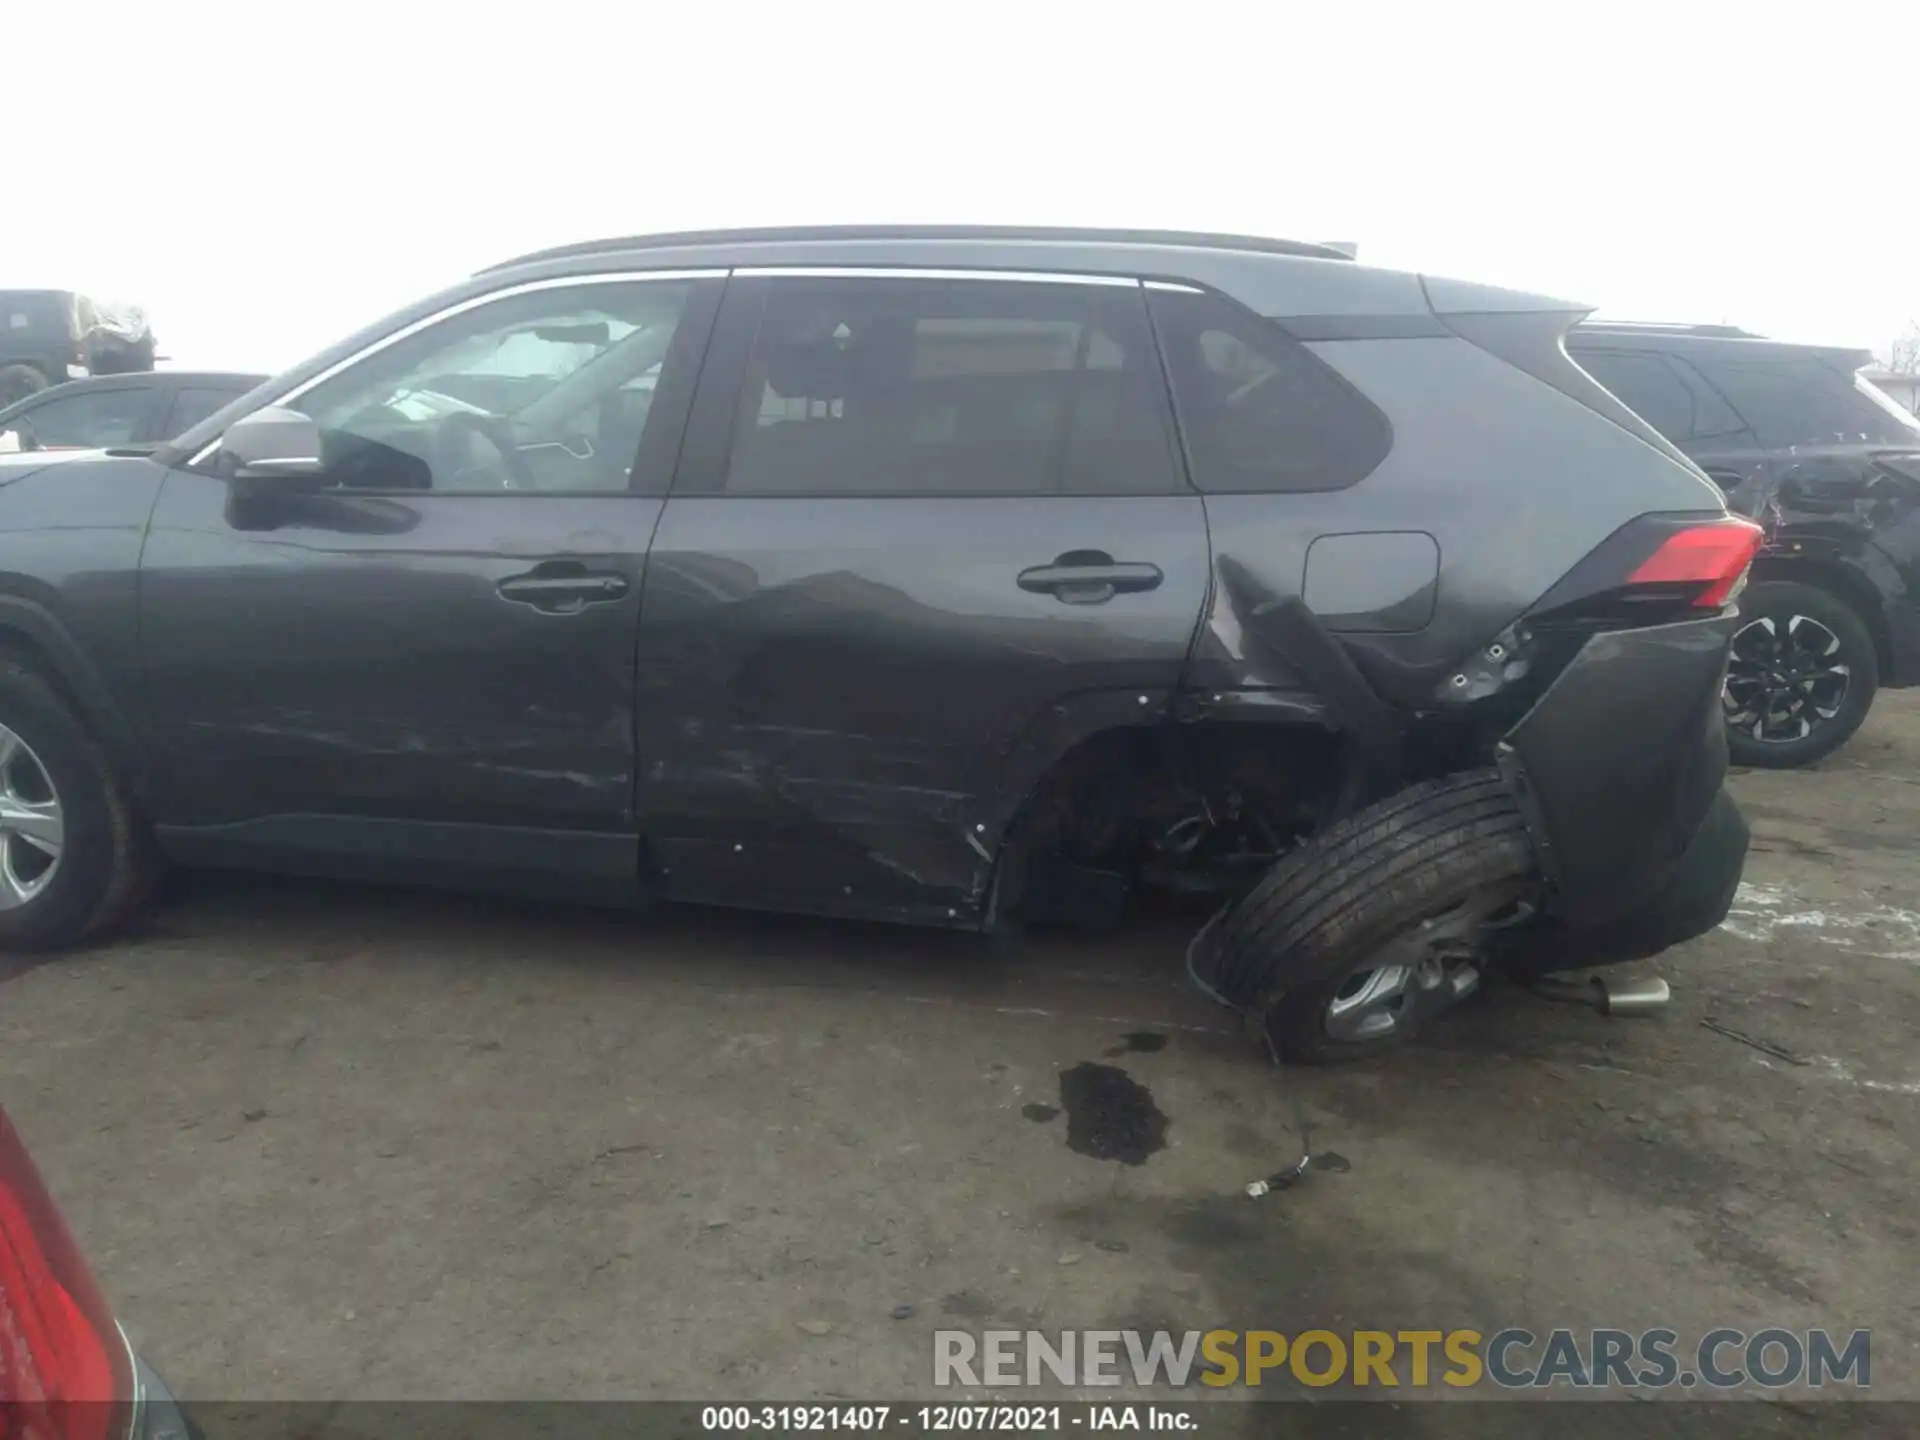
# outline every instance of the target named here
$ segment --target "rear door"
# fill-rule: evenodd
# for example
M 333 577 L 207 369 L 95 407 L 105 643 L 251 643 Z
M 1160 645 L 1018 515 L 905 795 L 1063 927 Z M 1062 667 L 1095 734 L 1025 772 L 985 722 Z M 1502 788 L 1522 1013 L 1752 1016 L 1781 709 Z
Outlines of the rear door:
M 1000 838 L 1031 781 L 1088 732 L 1116 724 L 1154 724 L 1177 686 L 1208 585 L 1208 538 L 1200 499 L 1185 486 L 1141 288 L 1135 281 L 984 272 L 830 271 L 735 273 L 710 350 L 678 475 L 650 554 L 638 654 L 639 818 L 667 890 L 686 899 L 962 922 L 979 912 Z

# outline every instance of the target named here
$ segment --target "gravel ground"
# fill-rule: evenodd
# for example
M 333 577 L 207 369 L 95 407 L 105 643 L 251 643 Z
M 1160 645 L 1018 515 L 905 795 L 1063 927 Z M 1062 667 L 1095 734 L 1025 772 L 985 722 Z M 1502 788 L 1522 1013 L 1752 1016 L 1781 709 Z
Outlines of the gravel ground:
M 1346 1069 L 1280 1072 L 1183 978 L 1180 929 L 1157 923 L 1121 938 L 1048 938 L 1004 954 L 968 937 L 687 911 L 639 917 L 240 877 L 188 876 L 134 936 L 0 977 L 0 1095 L 32 1145 L 136 1342 L 186 1396 L 245 1399 L 928 1395 L 934 1328 L 1555 1328 L 1872 1327 L 1876 1395 L 1920 1399 L 1914 1140 L 1920 1133 L 1919 695 L 1888 695 L 1852 745 L 1817 771 L 1735 777 L 1757 841 L 1736 913 L 1721 930 L 1658 960 L 1676 1002 L 1656 1018 L 1620 1021 L 1495 988 L 1401 1056 Z M 1255 1201 L 1243 1187 L 1300 1154 L 1299 1121 L 1346 1165 Z M 1846 1433 L 1834 1409 L 1811 1404 L 1750 1409 L 1793 1434 Z

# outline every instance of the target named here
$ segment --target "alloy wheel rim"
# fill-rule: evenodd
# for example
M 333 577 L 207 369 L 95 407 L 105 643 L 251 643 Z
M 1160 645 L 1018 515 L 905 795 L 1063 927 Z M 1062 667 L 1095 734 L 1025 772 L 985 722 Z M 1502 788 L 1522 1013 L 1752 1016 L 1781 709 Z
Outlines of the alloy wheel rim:
M 58 870 L 64 845 L 64 818 L 62 806 L 47 769 L 32 749 L 12 729 L 0 724 L 0 911 L 24 906 L 45 891 Z
M 1839 638 L 1824 622 L 1796 613 L 1781 621 L 1769 616 L 1757 617 L 1738 629 L 1733 639 L 1722 693 L 1727 725 L 1765 744 L 1787 744 L 1800 740 L 1839 715 L 1851 689 L 1852 673 Z
M 1489 932 L 1519 923 L 1534 912 L 1521 898 L 1521 885 L 1492 886 L 1401 932 L 1350 974 L 1322 1011 L 1322 1024 L 1330 1041 L 1354 1044 L 1385 1038 L 1406 1029 L 1420 1016 L 1450 1007 L 1478 988 L 1482 967 L 1482 941 Z

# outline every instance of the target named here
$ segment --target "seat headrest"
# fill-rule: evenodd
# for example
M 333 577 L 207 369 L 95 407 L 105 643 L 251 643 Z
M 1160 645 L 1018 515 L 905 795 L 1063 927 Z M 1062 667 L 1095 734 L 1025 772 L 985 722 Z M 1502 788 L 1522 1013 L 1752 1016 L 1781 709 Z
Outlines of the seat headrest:
M 822 340 L 781 342 L 769 347 L 766 358 L 767 385 L 781 398 L 829 401 L 846 399 L 854 358 L 831 337 Z

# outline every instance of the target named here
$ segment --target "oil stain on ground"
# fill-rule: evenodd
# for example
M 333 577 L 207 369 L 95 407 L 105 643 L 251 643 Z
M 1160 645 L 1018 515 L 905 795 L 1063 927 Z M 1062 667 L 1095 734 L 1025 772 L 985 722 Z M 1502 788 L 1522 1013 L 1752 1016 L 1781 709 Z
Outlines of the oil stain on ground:
M 1166 1048 L 1167 1036 L 1161 1033 L 1150 1031 L 1135 1031 L 1122 1036 L 1120 1045 L 1106 1051 L 1106 1055 L 1111 1057 L 1132 1053 L 1156 1053 Z
M 1061 1104 L 1068 1118 L 1068 1148 L 1091 1158 L 1138 1165 L 1165 1146 L 1168 1118 L 1157 1108 L 1148 1089 L 1117 1067 L 1085 1061 L 1061 1073 L 1059 1080 Z

